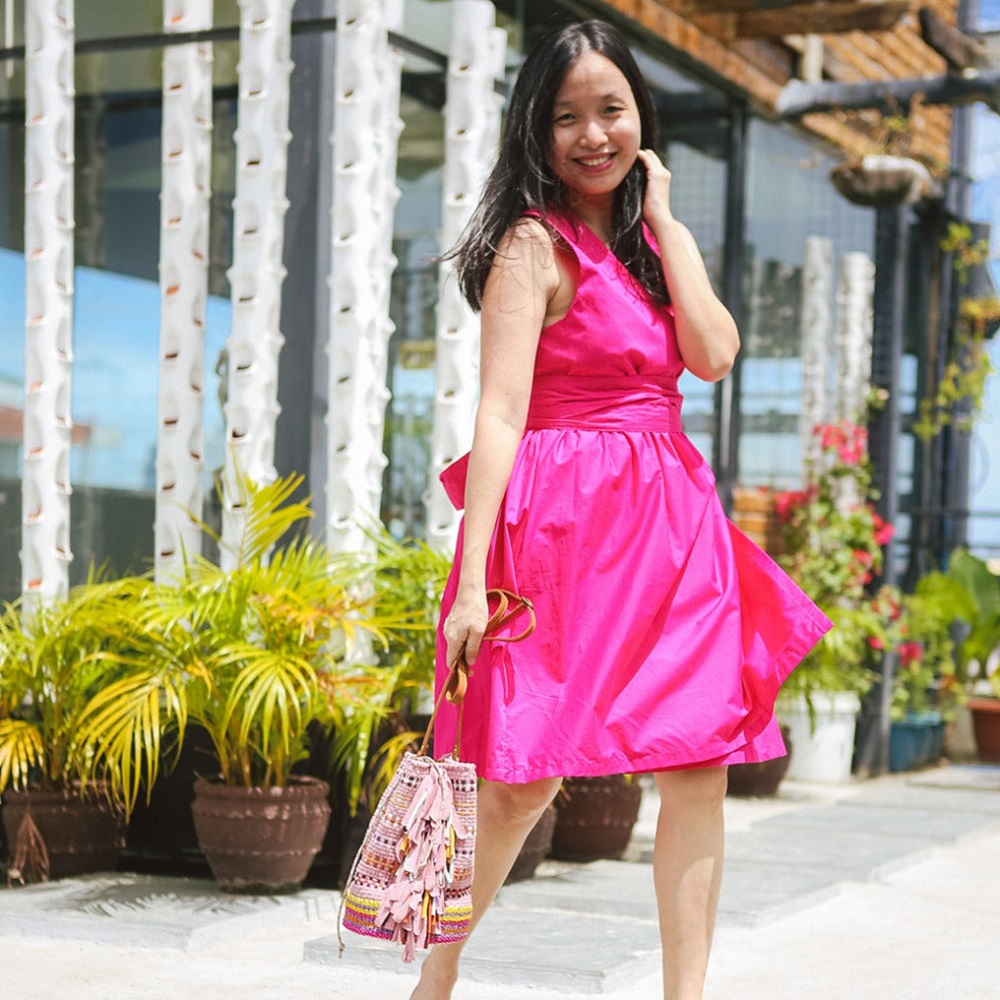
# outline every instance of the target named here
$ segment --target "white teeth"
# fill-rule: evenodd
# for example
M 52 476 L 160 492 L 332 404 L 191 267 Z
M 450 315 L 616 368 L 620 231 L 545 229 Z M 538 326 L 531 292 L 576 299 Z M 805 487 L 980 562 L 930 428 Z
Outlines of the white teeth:
M 580 162 L 584 165 L 589 166 L 598 166 L 610 160 L 612 155 L 606 154 L 601 156 L 589 158 L 580 158 Z

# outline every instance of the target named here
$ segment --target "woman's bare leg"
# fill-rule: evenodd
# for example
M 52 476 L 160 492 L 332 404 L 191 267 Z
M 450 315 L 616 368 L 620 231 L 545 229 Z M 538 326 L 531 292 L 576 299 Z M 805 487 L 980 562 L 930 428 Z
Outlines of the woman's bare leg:
M 512 866 L 527 836 L 559 789 L 561 779 L 555 778 L 519 785 L 510 785 L 494 782 L 483 782 L 479 790 L 477 806 L 477 829 L 474 877 L 472 889 L 473 928 L 491 904 Z M 458 975 L 458 964 L 464 942 L 434 946 L 423 964 L 419 983 L 411 995 L 411 1000 L 449 1000 Z
M 702 1000 L 721 884 L 724 848 L 723 804 L 727 780 L 726 767 L 663 772 L 655 775 L 661 801 L 654 852 L 654 872 L 663 954 L 664 1000 Z

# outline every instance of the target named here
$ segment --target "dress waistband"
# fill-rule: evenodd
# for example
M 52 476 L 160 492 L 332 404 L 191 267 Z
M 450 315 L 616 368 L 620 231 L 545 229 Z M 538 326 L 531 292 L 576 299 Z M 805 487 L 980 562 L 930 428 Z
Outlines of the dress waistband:
M 606 430 L 678 432 L 682 430 L 681 421 L 682 397 L 677 389 L 677 378 L 670 376 L 629 375 L 591 376 L 585 375 L 535 375 L 525 429 L 574 428 Z

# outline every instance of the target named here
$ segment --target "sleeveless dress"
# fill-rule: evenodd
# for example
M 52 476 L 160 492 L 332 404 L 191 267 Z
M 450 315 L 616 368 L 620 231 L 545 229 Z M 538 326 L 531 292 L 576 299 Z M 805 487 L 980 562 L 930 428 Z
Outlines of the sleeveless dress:
M 717 495 L 712 471 L 682 430 L 677 379 L 684 369 L 675 338 L 673 310 L 654 305 L 621 263 L 582 222 L 552 216 L 545 219 L 577 257 L 580 278 L 570 313 L 540 332 L 526 428 L 499 513 L 487 562 L 487 586 L 507 588 L 532 600 L 538 625 L 531 637 L 519 643 L 483 643 L 466 694 L 460 754 L 486 779 L 518 784 L 546 777 L 628 773 L 766 760 L 786 753 L 772 710 L 781 683 L 832 624 L 774 562 L 727 520 Z M 435 750 L 445 753 L 454 745 L 458 711 L 443 703 L 436 723 Z M 467 456 L 447 468 L 440 479 L 453 503 L 462 508 Z M 443 596 L 441 623 L 455 600 L 462 547 L 461 527 L 456 558 Z M 448 674 L 441 626 L 437 641 L 437 690 Z M 523 620 L 509 625 L 509 635 L 522 631 Z

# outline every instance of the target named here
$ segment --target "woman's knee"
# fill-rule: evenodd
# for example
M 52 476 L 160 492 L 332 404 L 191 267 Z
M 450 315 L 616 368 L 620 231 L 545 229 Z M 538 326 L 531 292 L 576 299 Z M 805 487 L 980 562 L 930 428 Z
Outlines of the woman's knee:
M 500 818 L 513 822 L 518 822 L 529 819 L 537 819 L 557 794 L 561 783 L 561 778 L 539 780 L 523 784 L 506 784 L 498 782 L 484 782 L 480 792 L 480 808 L 484 805 L 484 798 L 488 800 L 490 806 Z
M 686 805 L 710 807 L 721 806 L 726 794 L 728 779 L 728 771 L 726 766 L 718 767 L 695 768 L 660 772 L 655 775 L 656 784 L 662 801 L 680 807 Z

